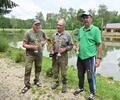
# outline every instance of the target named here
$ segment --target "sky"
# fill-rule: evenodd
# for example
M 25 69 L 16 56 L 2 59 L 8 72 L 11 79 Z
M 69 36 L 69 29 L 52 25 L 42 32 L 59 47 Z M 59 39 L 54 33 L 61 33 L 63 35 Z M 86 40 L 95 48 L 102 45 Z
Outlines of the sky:
M 90 10 L 88 9 L 93 9 L 97 10 L 100 4 L 105 4 L 107 6 L 108 10 L 113 11 L 118 11 L 119 15 L 120 13 L 120 9 L 119 4 L 120 6 L 120 0 L 114 0 L 116 1 L 110 0 L 11 0 L 14 2 L 18 4 L 20 6 L 13 8 L 11 13 L 6 15 L 6 17 L 8 17 L 15 16 L 16 18 L 23 19 L 28 19 L 35 18 L 35 17 L 38 12 L 42 12 L 45 17 L 47 13 L 58 13 L 60 8 L 60 7 L 65 8 L 67 9 L 72 8 L 76 10 L 78 10 L 80 8 L 85 10 L 86 11 Z

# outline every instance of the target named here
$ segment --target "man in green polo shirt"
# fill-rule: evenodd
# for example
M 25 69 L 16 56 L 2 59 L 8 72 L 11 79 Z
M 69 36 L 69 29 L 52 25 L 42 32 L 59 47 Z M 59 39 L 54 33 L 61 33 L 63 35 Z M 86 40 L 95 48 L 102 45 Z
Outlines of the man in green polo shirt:
M 89 14 L 82 14 L 81 17 L 83 20 L 83 22 L 84 26 L 80 28 L 79 35 L 78 33 L 79 47 L 79 51 L 77 63 L 78 74 L 79 82 L 79 89 L 74 92 L 74 95 L 76 95 L 80 93 L 84 90 L 84 77 L 85 71 L 87 71 L 87 75 L 90 91 L 90 95 L 88 99 L 91 100 L 95 99 L 94 98 L 94 97 L 96 90 L 96 83 L 95 68 L 99 66 L 100 64 L 102 53 L 101 35 L 101 32 L 98 27 L 97 27 L 93 25 L 92 24 L 92 16 Z

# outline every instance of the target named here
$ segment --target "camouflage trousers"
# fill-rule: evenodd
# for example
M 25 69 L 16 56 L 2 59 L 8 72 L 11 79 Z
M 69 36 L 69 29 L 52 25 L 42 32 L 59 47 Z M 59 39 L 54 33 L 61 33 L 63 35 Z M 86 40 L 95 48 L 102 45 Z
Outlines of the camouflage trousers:
M 33 64 L 34 62 L 35 70 L 35 77 L 34 82 L 38 82 L 39 80 L 39 76 L 41 71 L 42 65 L 42 56 L 38 57 L 36 56 L 32 56 L 28 54 L 26 56 L 26 60 L 25 71 L 24 80 L 25 86 L 30 86 L 30 77 Z
M 57 83 L 59 83 L 59 82 L 61 79 L 63 84 L 67 84 L 67 69 L 68 59 L 68 55 L 66 52 L 65 54 L 60 56 L 61 57 L 55 56 L 53 56 L 52 63 L 52 69 L 54 81 Z M 60 77 L 61 77 L 61 78 L 60 79 Z

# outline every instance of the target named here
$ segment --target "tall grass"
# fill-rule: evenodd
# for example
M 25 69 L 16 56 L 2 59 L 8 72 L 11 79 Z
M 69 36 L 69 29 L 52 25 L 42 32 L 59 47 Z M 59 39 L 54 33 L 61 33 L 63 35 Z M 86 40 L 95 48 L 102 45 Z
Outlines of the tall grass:
M 0 38 L 0 52 L 5 52 L 8 48 L 9 46 L 7 38 L 3 37 L 2 35 Z

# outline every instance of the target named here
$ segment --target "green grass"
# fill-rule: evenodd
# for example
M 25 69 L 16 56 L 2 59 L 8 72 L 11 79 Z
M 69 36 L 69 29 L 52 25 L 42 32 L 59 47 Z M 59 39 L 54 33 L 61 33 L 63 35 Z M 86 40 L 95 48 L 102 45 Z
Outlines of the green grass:
M 103 78 L 105 77 L 98 76 L 97 79 L 97 93 L 96 91 L 97 98 L 98 96 L 100 100 L 120 100 L 120 82 L 111 80 L 112 79 Z
M 97 88 L 95 100 L 120 100 L 120 83 L 119 81 L 115 81 L 111 79 L 103 77 L 99 75 L 97 75 Z M 67 75 L 68 79 L 68 87 L 74 89 L 78 88 L 78 82 L 77 73 L 77 69 L 74 67 L 68 67 Z M 52 66 L 51 58 L 43 57 L 43 61 L 42 72 L 45 73 L 49 70 Z M 17 59 L 16 58 L 16 55 L 20 52 L 22 51 L 18 49 L 11 48 L 7 53 L 6 56 L 8 56 L 13 60 Z M 87 76 L 85 79 L 85 85 L 84 87 L 85 91 L 83 95 L 86 97 L 84 98 L 87 98 L 89 94 L 89 88 L 87 80 Z M 3 55 L 3 53 L 1 54 L 0 52 L 0 55 Z
M 99 75 L 97 75 L 97 87 L 95 100 L 120 100 L 120 83 L 119 81 L 115 81 L 111 79 L 103 77 Z M 75 89 L 78 88 L 78 82 L 77 73 L 77 69 L 73 67 L 68 67 L 68 73 L 67 71 L 68 81 L 68 87 L 71 88 Z M 48 58 L 44 58 L 43 63 L 43 69 L 42 67 L 43 71 L 47 72 L 46 71 L 51 67 L 51 60 Z M 87 98 L 89 94 L 89 88 L 87 78 L 85 74 L 85 87 L 84 85 L 85 90 L 84 94 L 85 98 Z
M 94 100 L 120 100 L 120 83 L 119 81 L 115 81 L 101 76 L 99 75 L 97 75 L 97 86 L 96 95 L 96 99 Z M 68 81 L 68 87 L 75 89 L 78 88 L 78 82 L 77 73 L 77 69 L 73 67 L 68 67 L 68 73 L 67 71 Z M 43 71 L 47 71 L 51 66 L 51 60 L 48 58 L 44 58 L 43 65 Z M 84 96 L 87 98 L 89 94 L 89 88 L 87 78 L 86 76 L 85 81 L 85 87 L 84 85 L 85 89 Z

